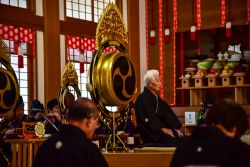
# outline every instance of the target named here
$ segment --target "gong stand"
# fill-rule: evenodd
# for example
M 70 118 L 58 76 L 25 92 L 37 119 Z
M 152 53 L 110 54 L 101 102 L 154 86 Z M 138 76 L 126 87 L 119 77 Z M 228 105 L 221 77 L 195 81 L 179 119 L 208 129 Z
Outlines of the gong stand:
M 116 113 L 112 112 L 112 118 L 113 116 L 112 125 L 112 132 L 113 133 L 109 134 L 108 140 L 107 140 L 104 148 L 105 152 L 106 150 L 107 152 L 110 147 L 112 151 L 114 151 L 122 149 L 127 151 L 127 148 L 125 144 L 122 140 L 116 133 L 116 127 L 115 114 Z M 122 144 L 122 147 L 118 147 L 116 140 L 117 137 L 118 141 Z M 112 138 L 112 142 L 111 140 Z
M 105 150 L 109 149 L 114 150 L 120 149 L 127 150 L 126 146 L 119 136 L 116 134 L 117 128 L 120 124 L 124 123 L 127 115 L 127 110 L 132 99 L 136 91 L 136 79 L 134 66 L 127 52 L 128 40 L 126 28 L 121 14 L 116 5 L 111 3 L 107 6 L 98 23 L 96 33 L 96 49 L 93 55 L 89 70 L 87 89 L 90 93 L 91 97 L 98 107 L 100 118 L 110 131 L 108 135 L 108 139 L 105 146 Z M 113 112 L 109 111 L 105 106 L 117 106 L 117 111 Z M 118 147 L 120 143 L 121 147 Z

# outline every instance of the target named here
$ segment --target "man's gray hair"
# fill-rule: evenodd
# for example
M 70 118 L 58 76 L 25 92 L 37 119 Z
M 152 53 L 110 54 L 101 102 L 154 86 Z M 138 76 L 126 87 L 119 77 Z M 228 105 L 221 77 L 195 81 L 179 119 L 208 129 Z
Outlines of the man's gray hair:
M 155 79 L 158 75 L 159 77 L 159 71 L 154 69 L 150 70 L 149 70 L 145 73 L 144 78 L 144 82 L 145 86 L 148 86 L 149 85 L 149 81 L 154 82 L 156 82 Z

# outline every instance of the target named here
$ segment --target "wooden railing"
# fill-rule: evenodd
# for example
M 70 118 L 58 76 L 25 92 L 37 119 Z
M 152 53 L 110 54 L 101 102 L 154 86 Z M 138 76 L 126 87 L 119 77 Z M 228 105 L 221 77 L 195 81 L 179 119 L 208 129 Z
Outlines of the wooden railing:
M 10 161 L 12 167 L 32 167 L 32 164 L 35 156 L 38 150 L 38 149 L 41 145 L 46 139 L 47 138 L 39 138 L 35 139 L 6 139 L 5 142 L 11 144 L 12 157 L 11 162 Z

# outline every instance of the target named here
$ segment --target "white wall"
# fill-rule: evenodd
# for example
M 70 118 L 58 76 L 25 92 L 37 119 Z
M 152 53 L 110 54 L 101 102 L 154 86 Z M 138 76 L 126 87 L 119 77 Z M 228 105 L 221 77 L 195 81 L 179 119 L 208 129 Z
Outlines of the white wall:
M 65 58 L 66 53 L 65 50 L 66 52 L 65 46 L 66 48 L 65 43 L 65 37 L 66 39 L 65 35 L 60 35 L 60 58 L 61 70 L 61 74 L 59 75 L 62 75 L 65 65 L 65 61 L 66 63 Z M 65 20 L 64 13 L 64 0 L 59 0 L 59 16 L 60 20 L 63 20 L 61 21 Z
M 144 88 L 144 84 L 143 77 L 146 72 L 147 68 L 146 59 L 146 21 L 145 23 L 146 19 L 145 2 L 147 0 L 140 0 L 139 3 L 139 20 L 140 38 L 140 73 L 141 89 L 140 91 L 142 92 Z
M 37 91 L 38 100 L 39 100 L 44 104 L 45 101 L 44 96 L 44 90 L 45 86 L 44 79 L 44 33 L 41 31 L 36 31 L 36 41 L 37 47 L 36 45 L 37 51 L 36 49 L 37 61 L 37 75 L 38 83 L 37 87 L 38 93 Z M 43 16 L 43 0 L 36 0 L 36 15 L 41 16 Z
M 36 32 L 37 40 L 37 68 L 38 90 L 38 99 L 44 104 L 45 101 L 44 96 L 45 83 L 44 82 L 44 33 L 42 31 L 38 31 Z
M 65 43 L 65 35 L 60 35 L 60 57 L 61 71 L 61 76 L 65 67 L 65 61 L 66 63 L 65 57 L 66 53 L 65 52 L 65 46 L 66 48 Z
M 64 15 L 64 0 L 59 0 L 59 19 L 61 20 L 65 20 Z
M 36 15 L 41 16 L 43 16 L 43 0 L 36 0 Z
M 127 27 L 128 23 L 128 19 L 126 18 L 128 18 L 127 13 L 127 0 L 123 0 L 122 3 L 123 8 L 122 6 L 123 10 L 123 13 L 122 13 L 124 21 L 125 26 L 127 31 L 128 31 L 128 27 L 127 29 L 128 25 Z

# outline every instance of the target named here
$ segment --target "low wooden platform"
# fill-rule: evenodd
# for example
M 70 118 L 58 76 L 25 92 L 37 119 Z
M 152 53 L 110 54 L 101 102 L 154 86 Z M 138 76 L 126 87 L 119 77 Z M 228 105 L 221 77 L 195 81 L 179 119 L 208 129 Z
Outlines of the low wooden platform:
M 109 165 L 109 167 L 169 167 L 170 163 L 175 150 L 175 148 L 169 147 L 170 148 L 162 147 L 147 147 L 133 150 L 135 152 L 104 152 L 103 154 Z M 12 150 L 12 158 L 10 166 L 15 167 L 32 167 L 33 160 L 38 150 L 41 145 L 47 138 L 42 138 L 40 139 L 8 139 L 4 142 L 11 144 Z
M 176 149 L 171 148 L 167 151 L 158 151 L 152 152 L 148 151 L 142 152 L 135 152 L 117 153 L 118 152 L 110 153 L 104 153 L 104 156 L 107 161 L 109 165 L 109 167 L 166 167 L 170 166 L 170 163 L 175 150 Z

